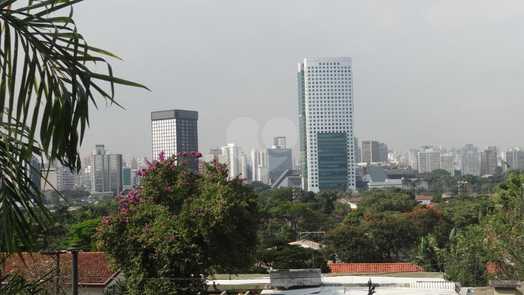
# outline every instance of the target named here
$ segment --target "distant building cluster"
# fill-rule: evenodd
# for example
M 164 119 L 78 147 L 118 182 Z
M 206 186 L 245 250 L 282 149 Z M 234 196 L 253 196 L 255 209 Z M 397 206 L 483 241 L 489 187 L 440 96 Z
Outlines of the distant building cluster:
M 469 143 L 459 148 L 449 148 L 433 145 L 425 145 L 411 149 L 405 153 L 397 153 L 385 143 L 374 138 L 359 140 L 354 133 L 353 82 L 352 58 L 348 57 L 323 57 L 319 58 L 307 58 L 298 64 L 297 78 L 298 106 L 298 146 L 289 146 L 285 136 L 278 136 L 279 131 L 275 130 L 273 146 L 244 149 L 236 143 L 229 143 L 212 149 L 201 159 L 192 158 L 188 160 L 191 169 L 196 173 L 203 167 L 203 163 L 216 161 L 227 166 L 230 179 L 239 178 L 251 183 L 260 183 L 276 188 L 286 187 L 297 188 L 315 192 L 333 190 L 350 192 L 363 187 L 372 188 L 404 188 L 405 180 L 416 179 L 417 175 L 442 170 L 452 175 L 468 175 L 482 177 L 493 176 L 508 170 L 524 170 L 524 149 L 512 148 L 502 152 L 494 146 L 489 146 L 484 149 Z M 43 164 L 33 160 L 31 171 L 46 174 L 47 180 L 41 182 L 39 173 L 32 173 L 31 178 L 34 185 L 45 191 L 55 188 L 59 191 L 84 190 L 94 194 L 117 195 L 139 184 L 138 169 L 144 167 L 146 160 L 107 152 L 104 145 L 97 145 L 90 158 L 84 159 L 82 170 L 76 173 L 57 163 Z M 181 157 L 185 154 L 199 151 L 198 128 L 199 115 L 197 111 L 174 109 L 151 112 L 152 159 L 157 161 L 162 152 L 168 157 L 174 155 Z M 468 191 L 468 183 L 459 183 L 460 190 Z

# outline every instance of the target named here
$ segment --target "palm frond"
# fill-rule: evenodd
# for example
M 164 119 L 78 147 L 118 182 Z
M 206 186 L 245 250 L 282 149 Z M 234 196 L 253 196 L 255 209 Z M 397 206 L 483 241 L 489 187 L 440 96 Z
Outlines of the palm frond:
M 57 161 L 73 170 L 79 170 L 81 165 L 78 149 L 83 140 L 85 131 L 89 124 L 89 108 L 91 104 L 96 107 L 101 97 L 105 102 L 118 105 L 115 98 L 115 84 L 148 89 L 140 84 L 115 77 L 112 69 L 106 58 L 119 58 L 110 52 L 90 46 L 78 31 L 73 18 L 73 5 L 83 0 L 0 0 L 0 233 L 0 248 L 4 247 L 6 251 L 14 250 L 17 243 L 27 244 L 31 242 L 26 235 L 30 222 L 45 223 L 42 217 L 47 215 L 40 196 L 31 186 L 28 170 L 33 157 L 44 157 L 50 161 Z

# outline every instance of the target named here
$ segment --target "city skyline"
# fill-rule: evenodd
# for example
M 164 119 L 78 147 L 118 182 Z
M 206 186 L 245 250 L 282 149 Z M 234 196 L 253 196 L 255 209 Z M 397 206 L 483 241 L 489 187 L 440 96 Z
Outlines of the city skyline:
M 523 146 L 524 142 L 515 137 L 524 121 L 518 112 L 524 105 L 520 95 L 524 87 L 520 81 L 524 71 L 519 65 L 523 59 L 520 52 L 524 46 L 518 29 L 524 21 L 524 4 L 500 5 L 483 1 L 442 1 L 436 2 L 416 1 L 348 3 L 344 2 L 316 3 L 312 1 L 247 3 L 232 1 L 217 3 L 210 1 L 180 1 L 159 3 L 159 15 L 148 17 L 139 25 L 135 20 L 143 15 L 143 2 L 130 0 L 122 8 L 116 0 L 90 1 L 80 4 L 79 25 L 92 42 L 125 57 L 126 63 L 114 63 L 115 72 L 124 77 L 142 82 L 152 89 L 151 93 L 122 89 L 117 100 L 126 110 L 100 105 L 101 112 L 91 112 L 92 119 L 82 151 L 86 155 L 92 145 L 103 143 L 115 150 L 134 155 L 148 155 L 150 150 L 149 112 L 177 108 L 198 110 L 203 118 L 200 122 L 201 151 L 230 142 L 245 146 L 270 145 L 271 136 L 265 136 L 269 131 L 284 131 L 289 140 L 289 147 L 294 142 L 292 126 L 297 126 L 296 110 L 295 63 L 305 56 L 352 56 L 355 75 L 355 135 L 360 138 L 374 137 L 397 150 L 405 150 L 423 144 L 458 146 L 471 143 L 481 146 L 497 145 L 501 147 Z M 123 31 L 110 25 L 113 20 L 111 11 L 122 11 L 119 22 L 130 29 Z M 275 120 L 288 122 L 284 130 L 279 130 L 269 124 Z M 156 33 L 169 36 L 159 45 L 156 40 Z M 158 26 L 160 18 L 166 22 Z M 256 135 L 251 131 L 258 126 Z

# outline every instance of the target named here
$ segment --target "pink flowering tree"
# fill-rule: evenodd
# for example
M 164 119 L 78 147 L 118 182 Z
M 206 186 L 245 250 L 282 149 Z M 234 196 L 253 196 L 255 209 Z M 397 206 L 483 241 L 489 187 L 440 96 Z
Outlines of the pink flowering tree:
M 108 253 L 125 275 L 130 294 L 205 294 L 205 280 L 208 275 L 217 272 L 237 272 L 251 264 L 256 245 L 257 213 L 255 194 L 237 179 L 228 180 L 226 169 L 218 163 L 207 165 L 200 174 L 196 174 L 185 164 L 201 156 L 201 153 L 189 153 L 166 159 L 162 153 L 157 161 L 150 163 L 147 168 L 141 171 L 142 185 L 119 200 L 119 209 L 117 213 L 103 218 L 102 223 L 97 233 L 100 248 Z

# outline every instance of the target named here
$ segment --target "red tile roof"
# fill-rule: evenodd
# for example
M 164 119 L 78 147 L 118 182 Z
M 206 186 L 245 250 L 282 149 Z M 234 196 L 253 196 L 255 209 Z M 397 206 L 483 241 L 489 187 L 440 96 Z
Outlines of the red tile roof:
M 408 263 L 332 263 L 328 265 L 331 271 L 332 272 L 337 273 L 341 272 L 348 273 L 384 273 L 407 272 L 421 272 L 424 270 L 419 266 L 414 264 Z
M 78 257 L 79 279 L 79 284 L 85 286 L 106 286 L 118 273 L 118 271 L 113 271 L 104 252 L 80 252 Z M 35 279 L 42 276 L 54 268 L 57 263 L 52 255 L 48 255 L 37 253 L 23 253 L 19 255 L 14 254 L 7 259 L 3 267 L 4 272 L 15 272 L 29 279 Z M 70 283 L 72 254 L 63 252 L 60 256 L 60 272 L 64 282 Z
M 433 196 L 429 195 L 417 195 L 415 199 L 417 200 L 415 201 L 422 201 L 429 200 L 429 201 L 433 200 Z

